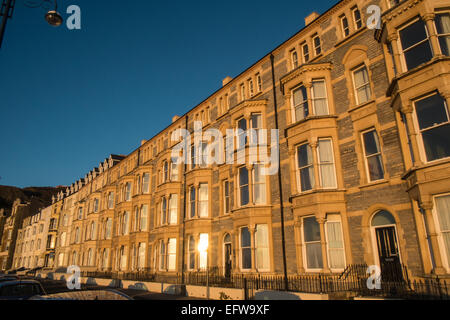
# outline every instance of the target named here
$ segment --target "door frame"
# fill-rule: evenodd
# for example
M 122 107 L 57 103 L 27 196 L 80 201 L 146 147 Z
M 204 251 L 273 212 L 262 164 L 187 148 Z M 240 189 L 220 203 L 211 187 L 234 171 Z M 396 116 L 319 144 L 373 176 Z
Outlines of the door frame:
M 377 243 L 376 229 L 378 229 L 390 227 L 394 227 L 395 233 L 395 239 L 397 243 L 397 245 L 399 260 L 400 266 L 402 263 L 402 258 L 400 245 L 398 235 L 398 230 L 396 224 L 386 224 L 388 225 L 376 226 L 370 226 L 371 232 L 372 245 L 373 251 L 374 261 L 381 270 L 381 263 L 379 254 L 378 241 Z M 378 212 L 376 212 L 372 217 L 370 221 L 370 225 L 371 225 L 373 218 Z M 388 212 L 392 215 L 392 214 L 389 210 Z
M 225 233 L 223 236 L 222 240 L 223 258 L 223 268 L 224 276 L 226 273 L 226 245 L 229 244 L 231 248 L 230 255 L 231 263 L 231 267 L 230 274 L 232 273 L 233 269 L 233 247 L 231 235 L 230 233 Z M 231 238 L 229 242 L 225 242 L 225 238 L 228 234 Z

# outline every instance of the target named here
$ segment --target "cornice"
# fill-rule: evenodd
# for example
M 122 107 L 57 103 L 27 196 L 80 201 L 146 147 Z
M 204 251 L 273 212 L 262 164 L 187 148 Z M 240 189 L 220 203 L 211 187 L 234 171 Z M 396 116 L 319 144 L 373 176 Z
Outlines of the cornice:
M 326 70 L 331 70 L 332 66 L 331 63 L 321 63 L 319 64 L 304 64 L 297 68 L 292 71 L 281 78 L 280 81 L 283 86 L 290 81 L 302 75 L 302 74 L 312 72 Z
M 397 6 L 388 11 L 383 15 L 384 21 L 388 22 L 392 20 L 398 16 L 411 9 L 418 5 L 420 3 L 424 1 L 422 0 L 412 0 L 410 1 L 405 1 L 401 3 Z

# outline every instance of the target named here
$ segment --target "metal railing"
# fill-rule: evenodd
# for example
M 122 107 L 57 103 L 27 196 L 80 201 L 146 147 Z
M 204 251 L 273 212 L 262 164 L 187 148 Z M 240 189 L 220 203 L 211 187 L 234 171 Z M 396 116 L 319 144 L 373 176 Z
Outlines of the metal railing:
M 368 289 L 368 279 L 367 266 L 363 264 L 349 266 L 340 274 L 319 274 L 289 275 L 287 281 L 289 288 L 285 288 L 284 275 L 238 274 L 224 275 L 221 268 L 210 268 L 208 275 L 206 271 L 178 273 L 157 273 L 151 270 L 147 270 L 131 272 L 101 271 L 84 271 L 81 276 L 93 278 L 103 278 L 121 280 L 127 280 L 139 282 L 154 282 L 178 285 L 187 285 L 206 286 L 207 282 L 210 287 L 234 288 L 245 290 L 245 297 L 251 300 L 256 290 L 284 291 L 323 294 L 342 293 L 346 292 L 353 296 L 371 296 L 406 299 L 432 299 L 449 300 L 450 284 L 438 278 L 428 279 L 416 279 L 411 282 L 407 268 L 403 265 L 401 269 L 402 274 L 400 278 L 397 269 L 395 274 L 390 274 L 385 270 L 384 274 L 388 280 L 381 279 L 381 287 L 374 289 Z

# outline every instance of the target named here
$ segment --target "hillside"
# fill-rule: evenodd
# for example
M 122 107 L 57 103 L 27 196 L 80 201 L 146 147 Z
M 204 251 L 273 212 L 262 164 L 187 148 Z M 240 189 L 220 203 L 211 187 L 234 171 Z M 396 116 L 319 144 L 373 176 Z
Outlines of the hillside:
M 4 186 L 0 185 L 0 209 L 4 208 L 6 213 L 9 215 L 14 201 L 19 198 L 23 201 L 31 201 L 33 198 L 39 202 L 40 202 L 42 207 L 45 207 L 51 204 L 51 200 L 52 196 L 60 191 L 65 189 L 65 187 L 35 187 L 19 188 L 11 186 Z

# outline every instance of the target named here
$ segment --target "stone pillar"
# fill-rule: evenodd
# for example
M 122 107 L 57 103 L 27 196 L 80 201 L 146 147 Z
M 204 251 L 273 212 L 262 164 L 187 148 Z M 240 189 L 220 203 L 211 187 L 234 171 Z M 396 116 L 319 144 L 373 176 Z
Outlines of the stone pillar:
M 319 173 L 319 161 L 317 152 L 318 148 L 318 141 L 316 137 L 314 137 L 310 144 L 312 155 L 313 153 L 313 160 L 314 176 L 314 180 L 315 180 L 313 189 L 321 189 L 321 185 Z
M 297 262 L 298 267 L 297 267 L 299 275 L 305 273 L 305 269 L 303 263 L 303 242 L 302 235 L 303 219 L 299 217 L 300 218 L 297 218 L 294 224 L 294 228 L 297 241 L 295 241 L 296 246 L 297 250 L 296 251 L 298 255 Z
M 395 67 L 396 73 L 398 73 L 403 69 L 402 66 L 400 54 L 400 51 L 398 45 L 398 34 L 396 33 L 391 33 L 387 38 L 387 39 L 391 45 L 393 53 L 393 62 Z
M 434 266 L 433 273 L 438 274 L 445 274 L 446 272 L 443 266 L 442 260 L 439 248 L 438 236 L 436 230 L 435 223 L 432 212 L 433 208 L 433 202 L 431 201 L 421 202 L 421 208 L 424 210 L 425 218 L 428 228 L 428 235 L 427 235 L 432 247 L 432 254 L 434 258 L 435 265 Z
M 251 259 L 252 263 L 251 272 L 256 272 L 256 244 L 255 237 L 256 227 L 255 225 L 251 225 L 247 228 L 249 228 L 249 230 L 251 238 Z
M 405 114 L 406 120 L 406 125 L 408 129 L 408 132 L 410 141 L 414 156 L 414 159 L 413 166 L 417 167 L 423 164 L 421 157 L 418 141 L 418 139 L 415 127 L 412 112 L 413 114 L 413 106 L 411 105 L 406 105 L 402 107 L 401 111 Z
M 433 57 L 441 56 L 441 52 L 438 38 L 436 32 L 434 24 L 435 13 L 426 13 L 421 16 L 421 19 L 426 22 L 425 23 L 428 31 L 430 41 L 433 53 Z
M 330 271 L 328 264 L 327 250 L 326 235 L 325 225 L 326 219 L 324 218 L 318 218 L 317 220 L 319 224 L 321 241 L 320 240 L 322 252 L 323 269 L 322 269 L 324 273 L 329 273 Z

